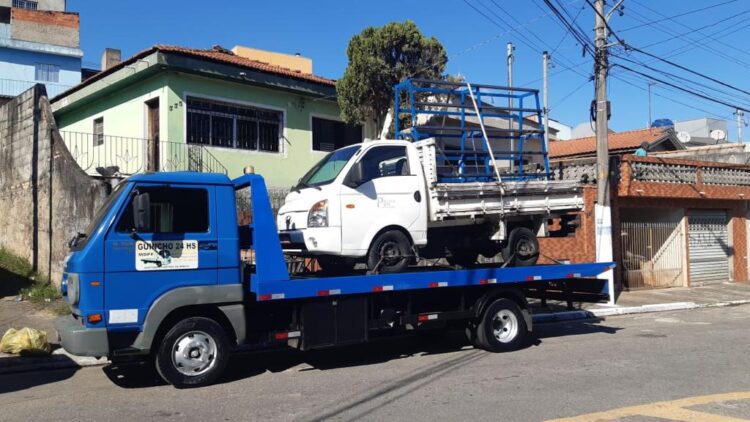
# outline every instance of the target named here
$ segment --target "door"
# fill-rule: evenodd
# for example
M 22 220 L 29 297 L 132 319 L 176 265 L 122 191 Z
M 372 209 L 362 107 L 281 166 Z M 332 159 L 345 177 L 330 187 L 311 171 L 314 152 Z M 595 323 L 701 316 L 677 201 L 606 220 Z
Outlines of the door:
M 143 184 L 133 188 L 139 193 L 148 193 L 150 198 L 151 229 L 149 233 L 139 233 L 133 235 L 133 215 L 131 201 L 121 210 L 115 224 L 110 228 L 105 245 L 105 263 L 106 277 L 104 281 L 105 303 L 110 312 L 107 316 L 107 325 L 132 326 L 142 324 L 146 313 L 155 299 L 165 292 L 180 287 L 217 284 L 218 261 L 216 223 L 216 216 L 209 204 L 215 204 L 215 187 L 185 185 L 173 186 Z
M 363 176 L 362 183 L 355 188 L 341 185 L 341 198 L 342 246 L 343 251 L 366 251 L 373 236 L 383 227 L 392 225 L 402 227 L 409 231 L 413 239 L 426 234 L 426 213 L 425 204 L 427 199 L 421 191 L 418 176 L 410 167 L 419 164 L 408 160 L 406 146 L 376 146 L 367 150 L 361 157 Z
M 684 285 L 683 264 L 685 246 L 684 241 L 682 219 L 678 216 L 662 221 L 622 221 L 620 227 L 621 252 L 622 256 L 620 270 L 623 276 L 623 282 L 627 289 L 679 287 Z
M 145 103 L 147 108 L 147 133 L 148 137 L 147 160 L 147 169 L 150 171 L 160 171 L 160 147 L 159 149 L 160 143 L 159 134 L 160 130 L 159 123 L 159 99 L 156 98 Z
M 729 281 L 729 258 L 733 252 L 729 242 L 728 221 L 726 210 L 690 210 L 688 214 L 690 280 L 692 284 L 699 283 L 705 284 Z

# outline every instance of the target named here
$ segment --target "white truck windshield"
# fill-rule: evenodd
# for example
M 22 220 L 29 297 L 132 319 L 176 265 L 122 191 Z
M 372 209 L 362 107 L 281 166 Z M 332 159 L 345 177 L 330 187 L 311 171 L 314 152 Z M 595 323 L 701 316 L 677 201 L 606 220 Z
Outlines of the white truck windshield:
M 319 186 L 331 183 L 339 174 L 351 158 L 361 148 L 358 146 L 352 146 L 337 150 L 327 155 L 307 172 L 300 180 L 298 184 L 294 189 Z

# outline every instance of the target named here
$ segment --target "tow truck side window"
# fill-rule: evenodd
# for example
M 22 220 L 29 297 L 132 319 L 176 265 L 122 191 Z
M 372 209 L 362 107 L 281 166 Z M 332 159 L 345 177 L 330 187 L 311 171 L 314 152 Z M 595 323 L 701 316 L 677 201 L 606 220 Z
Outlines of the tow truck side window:
M 362 159 L 363 167 L 364 182 L 382 177 L 410 175 L 406 152 L 406 148 L 399 146 L 383 146 L 374 148 L 368 151 Z
M 208 202 L 208 194 L 205 189 L 191 188 L 159 187 L 138 187 L 137 191 L 149 193 L 151 208 L 151 221 L 152 233 L 203 233 L 208 231 L 209 225 Z M 134 226 L 132 210 L 132 198 L 123 213 L 116 227 L 116 231 L 125 233 L 131 232 Z

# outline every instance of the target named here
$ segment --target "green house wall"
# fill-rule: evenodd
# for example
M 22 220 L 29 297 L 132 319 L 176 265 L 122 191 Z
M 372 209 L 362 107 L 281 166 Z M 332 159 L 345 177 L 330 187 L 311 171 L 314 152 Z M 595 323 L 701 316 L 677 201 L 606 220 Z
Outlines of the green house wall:
M 338 120 L 339 110 L 334 98 L 319 100 L 289 92 L 212 78 L 170 71 L 164 71 L 147 79 L 135 82 L 123 88 L 70 110 L 63 108 L 55 113 L 58 126 L 62 132 L 92 133 L 94 120 L 100 117 L 104 118 L 104 136 L 109 137 L 147 138 L 146 102 L 159 97 L 160 111 L 160 141 L 185 142 L 186 96 L 193 96 L 269 108 L 283 112 L 282 142 L 278 153 L 258 152 L 229 148 L 207 147 L 208 151 L 227 169 L 230 177 L 240 176 L 245 166 L 254 166 L 256 173 L 263 174 L 269 187 L 290 188 L 325 153 L 312 150 L 311 120 L 313 116 Z M 136 148 L 134 154 L 141 156 L 145 162 L 145 153 L 142 148 Z

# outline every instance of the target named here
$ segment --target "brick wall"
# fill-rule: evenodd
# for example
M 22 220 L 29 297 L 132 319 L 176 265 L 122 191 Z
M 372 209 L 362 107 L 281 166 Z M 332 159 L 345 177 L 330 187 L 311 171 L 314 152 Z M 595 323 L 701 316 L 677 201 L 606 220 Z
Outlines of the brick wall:
M 540 249 L 541 254 L 540 258 L 540 262 L 546 264 L 553 263 L 557 260 L 568 260 L 572 263 L 594 262 L 596 258 L 595 243 L 595 234 L 594 205 L 596 198 L 596 188 L 588 186 L 583 188 L 584 210 L 578 213 L 580 220 L 580 225 L 572 236 L 564 237 L 545 237 L 539 239 Z
M 11 37 L 16 40 L 27 41 L 74 48 L 78 48 L 80 44 L 79 27 L 79 15 L 75 13 L 30 10 L 17 8 L 13 8 L 11 19 Z
M 92 179 L 83 172 L 67 150 L 57 130 L 44 87 L 38 85 L 0 107 L 0 210 L 0 226 L 3 230 L 0 240 L 0 247 L 27 260 L 41 274 L 58 283 L 62 270 L 62 262 L 68 251 L 67 242 L 76 232 L 84 230 L 99 205 L 109 193 L 109 185 Z

